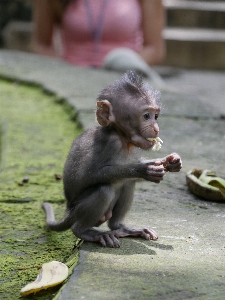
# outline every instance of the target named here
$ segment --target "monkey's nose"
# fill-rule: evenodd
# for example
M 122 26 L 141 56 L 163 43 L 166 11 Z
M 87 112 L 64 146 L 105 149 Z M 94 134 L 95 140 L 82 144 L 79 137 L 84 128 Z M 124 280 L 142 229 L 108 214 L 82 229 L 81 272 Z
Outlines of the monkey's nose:
M 154 132 L 157 134 L 159 133 L 159 129 L 158 124 L 155 124 L 153 127 Z

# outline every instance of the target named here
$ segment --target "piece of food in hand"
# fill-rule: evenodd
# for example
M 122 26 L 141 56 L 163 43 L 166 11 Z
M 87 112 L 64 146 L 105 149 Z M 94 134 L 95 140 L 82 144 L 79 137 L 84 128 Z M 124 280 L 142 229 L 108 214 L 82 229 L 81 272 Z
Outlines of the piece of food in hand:
M 41 269 L 35 281 L 26 285 L 26 286 L 21 289 L 20 293 L 22 296 L 37 292 L 43 289 L 47 289 L 47 288 L 55 286 L 63 282 L 68 276 L 68 267 L 64 264 L 58 261 L 51 261 L 51 262 L 43 264 Z
M 148 141 L 154 142 L 154 144 L 152 148 L 150 149 L 153 151 L 158 151 L 162 146 L 161 144 L 164 142 L 158 137 L 154 138 L 147 138 Z

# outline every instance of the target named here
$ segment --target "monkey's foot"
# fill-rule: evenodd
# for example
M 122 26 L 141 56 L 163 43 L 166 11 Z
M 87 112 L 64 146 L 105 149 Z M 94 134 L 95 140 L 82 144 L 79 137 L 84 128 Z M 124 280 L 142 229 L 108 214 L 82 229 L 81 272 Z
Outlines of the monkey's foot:
M 118 238 L 122 237 L 121 238 L 129 236 L 140 236 L 147 240 L 157 240 L 158 238 L 157 234 L 154 230 L 150 228 L 138 229 L 129 228 L 122 225 L 119 229 L 105 232 L 101 232 L 97 230 L 93 229 L 89 229 L 80 234 L 78 234 L 74 231 L 73 230 L 74 234 L 85 241 L 92 242 L 98 242 L 104 247 L 118 248 L 120 247 L 120 243 L 118 239 Z
M 120 243 L 118 239 L 118 238 L 122 237 L 121 238 L 129 236 L 140 236 L 147 240 L 155 240 L 159 239 L 157 234 L 154 230 L 150 228 L 136 229 L 125 227 L 123 227 L 116 230 L 111 231 L 102 233 L 99 233 L 96 241 L 99 241 L 103 247 L 104 247 L 108 246 L 114 248 L 118 248 L 120 247 Z
M 120 247 L 120 243 L 118 239 L 119 237 L 117 230 L 112 231 L 102 232 L 99 231 L 94 229 L 94 228 L 86 230 L 81 233 L 78 233 L 72 228 L 73 233 L 77 236 L 85 241 L 92 242 L 99 242 L 103 247 L 107 247 L 108 246 L 112 248 L 118 248 Z
M 120 243 L 118 239 L 119 236 L 117 231 L 109 231 L 111 232 L 106 232 L 99 236 L 99 241 L 103 247 L 106 247 L 107 245 L 112 248 L 118 248 L 120 247 Z
M 148 240 L 153 239 L 151 240 L 156 240 L 158 239 L 158 235 L 157 234 L 154 230 L 150 228 L 136 229 L 126 227 L 122 227 L 122 228 L 116 230 L 119 236 L 119 237 L 134 236 L 140 236 Z

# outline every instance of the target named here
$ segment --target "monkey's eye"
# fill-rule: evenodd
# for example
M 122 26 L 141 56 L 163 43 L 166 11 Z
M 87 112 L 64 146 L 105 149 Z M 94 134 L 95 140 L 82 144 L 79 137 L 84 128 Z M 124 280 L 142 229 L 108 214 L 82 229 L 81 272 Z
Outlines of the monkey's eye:
M 149 120 L 150 118 L 150 114 L 149 113 L 145 113 L 143 116 L 144 120 Z
M 155 120 L 157 120 L 159 115 L 157 114 L 155 114 Z

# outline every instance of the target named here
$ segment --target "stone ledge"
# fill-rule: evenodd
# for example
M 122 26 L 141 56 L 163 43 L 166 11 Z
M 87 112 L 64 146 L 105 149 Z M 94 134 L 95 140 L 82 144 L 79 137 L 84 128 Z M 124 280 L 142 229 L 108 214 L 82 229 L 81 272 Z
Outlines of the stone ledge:
M 216 31 L 212 30 L 206 30 L 194 29 L 196 30 L 189 29 L 169 28 L 164 31 L 164 35 L 166 40 L 167 46 L 167 54 L 165 62 L 166 65 L 174 66 L 179 67 L 199 69 L 204 69 L 225 70 L 225 30 Z
M 167 40 L 183 41 L 200 42 L 209 42 L 207 43 L 214 42 L 218 42 L 225 43 L 225 30 L 205 29 L 191 28 L 183 28 L 169 27 L 171 28 L 166 28 L 164 31 L 164 38 Z
M 163 2 L 166 8 L 169 9 L 182 9 L 191 10 L 210 11 L 218 11 L 225 12 L 225 1 L 201 1 L 181 0 L 163 0 Z
M 9 23 L 8 23 L 4 29 L 3 31 L 4 47 L 8 49 L 11 49 L 30 52 L 31 50 L 31 37 L 33 28 L 33 24 L 31 22 L 17 21 L 13 21 Z

